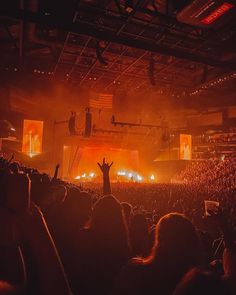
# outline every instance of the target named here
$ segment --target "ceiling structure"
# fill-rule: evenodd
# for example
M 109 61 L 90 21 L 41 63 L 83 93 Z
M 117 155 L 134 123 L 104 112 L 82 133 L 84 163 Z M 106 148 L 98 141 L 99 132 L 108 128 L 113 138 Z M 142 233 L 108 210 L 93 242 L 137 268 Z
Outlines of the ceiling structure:
M 194 94 L 200 88 L 207 83 L 236 71 L 236 22 L 235 11 L 215 27 L 202 27 L 184 23 L 178 20 L 178 14 L 189 4 L 194 1 L 153 1 L 143 0 L 129 1 L 105 0 L 57 1 L 35 0 L 14 0 L 0 9 L 0 51 L 3 58 L 0 63 L 1 67 L 20 65 L 34 71 L 49 73 L 49 78 L 67 82 L 72 85 L 79 86 L 103 92 L 114 92 L 119 86 L 138 91 L 143 89 L 152 88 L 164 92 L 180 95 L 187 92 Z
M 219 153 L 234 152 L 235 148 L 236 120 L 236 109 L 226 111 L 226 106 L 235 105 L 236 93 L 236 5 L 233 0 L 217 0 L 211 1 L 195 0 L 56 0 L 11 0 L 1 5 L 0 16 L 0 50 L 1 56 L 0 65 L 1 81 L 6 76 L 11 74 L 20 76 L 28 82 L 26 74 L 65 84 L 78 92 L 79 87 L 97 92 L 117 93 L 117 90 L 124 90 L 123 102 L 125 111 L 132 109 L 124 101 L 135 97 L 134 103 L 142 98 L 144 106 L 152 95 L 158 102 L 158 107 L 149 104 L 155 114 L 155 118 L 161 125 L 166 120 L 173 134 L 166 136 L 164 127 L 159 128 L 157 134 L 153 134 L 149 129 L 144 132 L 155 149 L 170 149 L 171 140 L 177 139 L 176 133 L 187 132 L 199 136 L 199 142 L 194 143 L 196 147 L 195 154 L 203 154 L 216 153 L 218 148 Z M 40 97 L 38 105 L 30 95 L 25 98 L 27 112 L 32 113 L 42 112 L 44 104 L 48 107 L 51 116 L 57 118 L 56 98 L 48 103 L 46 94 L 44 103 Z M 113 126 L 111 131 L 110 120 L 108 130 L 96 128 L 96 133 L 105 133 L 106 141 L 113 134 L 132 136 L 137 137 L 136 130 L 127 132 L 122 122 L 120 129 Z M 205 10 L 210 9 L 212 4 L 212 11 L 198 23 L 188 19 L 194 15 L 205 14 Z M 160 106 L 165 99 L 171 101 L 165 114 Z M 58 109 L 64 115 L 67 109 L 66 98 Z M 0 111 L 6 107 L 1 100 Z M 0 100 L 6 95 L 1 91 Z M 214 117 L 221 117 L 216 123 Z M 140 141 L 143 146 L 143 133 Z M 216 3 L 221 8 L 215 9 Z M 227 140 L 222 142 L 223 135 Z M 22 83 L 21 88 L 28 85 Z M 36 86 L 31 86 L 37 92 Z M 150 120 L 153 120 L 151 110 Z M 232 139 L 232 145 L 227 139 Z M 214 133 L 215 139 L 209 131 Z M 122 100 L 117 99 L 120 105 Z M 191 113 L 193 117 L 192 122 L 190 117 Z M 209 121 L 211 114 L 213 119 Z M 157 141 L 158 133 L 160 137 Z

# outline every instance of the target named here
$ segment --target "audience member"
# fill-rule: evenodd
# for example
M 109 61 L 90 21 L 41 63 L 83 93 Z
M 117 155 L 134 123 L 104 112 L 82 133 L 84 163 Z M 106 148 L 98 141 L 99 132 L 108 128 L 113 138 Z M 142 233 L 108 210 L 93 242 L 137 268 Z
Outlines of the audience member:
M 99 184 L 93 183 L 84 184 L 83 189 L 71 183 L 58 179 L 59 164 L 56 168 L 53 177 L 16 161 L 12 158 L 0 156 L 0 219 L 1 223 L 0 230 L 1 239 L 0 256 L 0 294 L 80 294 L 128 294 L 172 294 L 176 295 L 213 294 L 236 294 L 236 177 L 236 159 L 193 161 L 175 178 L 175 182 L 167 184 L 156 184 L 114 183 L 111 188 L 109 173 L 112 166 L 104 160 L 98 164 L 103 177 L 103 190 L 101 194 Z M 205 211 L 204 200 L 218 201 L 220 205 L 217 212 Z

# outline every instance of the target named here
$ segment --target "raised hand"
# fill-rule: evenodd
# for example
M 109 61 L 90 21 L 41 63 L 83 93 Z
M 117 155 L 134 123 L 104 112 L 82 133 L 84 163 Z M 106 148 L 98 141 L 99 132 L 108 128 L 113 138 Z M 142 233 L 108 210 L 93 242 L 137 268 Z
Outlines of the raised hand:
M 39 282 L 40 288 L 38 294 L 57 294 L 59 295 L 72 294 L 59 256 L 53 240 L 48 229 L 46 222 L 41 211 L 35 204 L 31 203 L 29 209 L 25 211 L 20 212 L 17 215 L 17 226 L 19 227 L 22 234 L 22 240 L 29 248 L 33 259 L 36 265 L 39 278 Z M 51 274 L 53 274 L 53 281 L 52 278 Z
M 109 165 L 108 161 L 106 164 L 105 159 L 104 157 L 103 160 L 102 164 L 98 163 L 97 163 L 100 168 L 100 170 L 101 170 L 103 174 L 109 174 L 110 169 L 113 164 L 113 163 L 112 161 Z
M 56 180 L 58 176 L 58 172 L 60 167 L 60 164 L 57 164 L 55 168 L 54 177 L 53 175 L 52 181 L 55 181 Z
M 102 170 L 103 176 L 103 193 L 104 195 L 111 194 L 111 187 L 110 183 L 109 174 L 110 169 L 113 164 L 113 162 L 110 163 L 110 164 L 105 161 L 105 158 L 103 158 L 103 160 L 102 164 L 98 163 L 97 163 L 100 168 L 101 172 Z

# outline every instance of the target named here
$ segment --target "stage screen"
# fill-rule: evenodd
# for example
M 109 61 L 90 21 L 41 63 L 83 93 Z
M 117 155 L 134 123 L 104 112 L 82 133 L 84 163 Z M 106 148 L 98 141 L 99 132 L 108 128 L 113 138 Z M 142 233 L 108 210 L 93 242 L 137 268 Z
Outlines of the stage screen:
M 42 153 L 42 148 L 43 128 L 43 121 L 29 120 L 24 120 L 23 127 L 23 135 L 22 148 L 22 152 L 27 154 L 31 157 L 32 157 L 38 154 Z
M 180 160 L 191 160 L 192 158 L 192 136 L 187 134 L 180 134 Z

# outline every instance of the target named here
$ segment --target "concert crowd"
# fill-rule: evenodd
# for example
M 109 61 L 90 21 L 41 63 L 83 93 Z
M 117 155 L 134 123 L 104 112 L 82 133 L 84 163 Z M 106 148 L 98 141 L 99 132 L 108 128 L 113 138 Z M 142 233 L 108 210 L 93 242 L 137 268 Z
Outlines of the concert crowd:
M 1 231 L 0 274 L 0 294 L 42 294 L 46 295 L 83 294 L 115 295 L 128 294 L 192 295 L 203 294 L 236 294 L 236 190 L 236 159 L 227 159 L 223 161 L 215 160 L 192 161 L 170 184 L 110 183 L 109 174 L 112 165 L 104 160 L 99 165 L 103 179 L 103 188 L 98 184 L 80 186 L 58 179 L 58 164 L 52 177 L 2 155 L 0 160 L 0 186 L 1 192 L 0 205 Z M 205 200 L 212 201 L 215 207 L 207 208 Z

